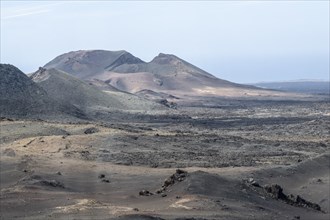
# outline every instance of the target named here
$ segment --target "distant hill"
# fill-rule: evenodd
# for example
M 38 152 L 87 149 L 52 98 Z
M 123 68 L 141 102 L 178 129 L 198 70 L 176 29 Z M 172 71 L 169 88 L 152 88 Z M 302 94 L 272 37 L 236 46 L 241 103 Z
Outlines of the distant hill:
M 8 64 L 0 64 L 0 112 L 2 117 L 29 118 L 46 118 L 50 119 L 65 118 L 86 118 L 83 112 L 74 106 L 58 102 L 50 97 L 45 90 L 34 82 L 16 67 Z
M 92 77 L 97 73 L 100 73 L 106 70 L 110 70 L 119 66 L 123 64 L 133 64 L 144 63 L 143 61 L 135 57 L 129 53 L 125 51 L 116 51 L 94 50 L 81 50 L 63 54 L 57 57 L 45 65 L 43 66 L 48 69 L 55 68 L 71 74 L 81 79 L 86 79 Z
M 221 97 L 237 97 L 258 98 L 281 97 L 285 98 L 290 96 L 295 98 L 296 94 L 290 94 L 282 92 L 262 89 L 251 85 L 245 85 L 233 83 L 216 77 L 174 55 L 166 54 L 161 53 L 149 62 L 145 62 L 129 53 L 125 51 L 84 50 L 80 50 L 67 53 L 59 56 L 45 65 L 44 68 L 55 68 L 66 72 L 84 80 L 99 80 L 118 89 L 123 91 L 146 95 L 144 91 L 148 91 L 148 97 L 153 94 L 172 95 L 178 97 L 204 97 L 208 96 Z M 104 84 L 96 83 L 105 89 Z
M 246 88 L 250 89 L 251 87 L 236 84 L 223 80 L 217 78 L 212 75 L 173 55 L 160 54 L 149 63 L 129 64 L 123 64 L 114 68 L 92 76 L 104 80 L 110 84 L 122 90 L 135 93 L 145 89 L 157 92 L 163 92 L 177 94 L 177 93 L 186 94 L 202 94 L 204 89 L 209 88 L 209 89 L 222 87 L 223 88 Z M 206 92 L 204 93 L 212 93 L 212 91 Z
M 261 88 L 273 89 L 292 92 L 300 93 L 319 94 L 329 94 L 330 92 L 330 82 L 328 81 L 305 80 L 304 80 L 296 80 L 298 81 L 278 82 L 266 82 L 256 83 L 252 85 L 257 86 Z

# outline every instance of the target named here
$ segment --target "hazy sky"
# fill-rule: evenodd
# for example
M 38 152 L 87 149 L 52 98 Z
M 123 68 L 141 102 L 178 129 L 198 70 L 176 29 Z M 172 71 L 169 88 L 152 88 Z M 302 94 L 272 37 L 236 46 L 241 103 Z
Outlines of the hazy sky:
M 305 79 L 320 79 L 329 80 L 329 1 L 197 1 L 146 1 L 142 2 L 130 1 L 60 1 L 7 1 L 1 0 L 1 63 L 11 63 L 27 73 L 34 71 L 55 57 L 66 52 L 83 49 L 126 50 L 145 61 L 149 61 L 160 52 L 174 54 L 187 61 L 221 78 L 237 82 L 277 81 L 282 80 Z

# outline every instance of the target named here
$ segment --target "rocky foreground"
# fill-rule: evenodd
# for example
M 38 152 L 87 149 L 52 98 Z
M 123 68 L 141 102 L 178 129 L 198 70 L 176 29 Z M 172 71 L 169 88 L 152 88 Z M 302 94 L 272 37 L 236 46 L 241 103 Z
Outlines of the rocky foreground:
M 330 117 L 327 102 L 241 102 L 240 105 L 231 105 L 215 108 L 205 108 L 189 107 L 178 109 L 180 114 L 160 115 L 139 114 L 139 117 L 130 117 L 130 121 L 120 117 L 109 120 L 103 120 L 67 122 L 5 118 L 1 118 L 1 170 L 0 219 L 184 219 L 329 219 L 329 192 L 330 147 L 329 131 Z

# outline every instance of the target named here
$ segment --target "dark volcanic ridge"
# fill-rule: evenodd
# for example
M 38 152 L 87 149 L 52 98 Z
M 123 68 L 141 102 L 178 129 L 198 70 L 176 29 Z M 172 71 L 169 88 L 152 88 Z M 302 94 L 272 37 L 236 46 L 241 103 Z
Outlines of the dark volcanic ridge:
M 143 190 L 139 192 L 139 196 L 148 196 L 175 197 L 179 199 L 193 195 L 195 195 L 201 198 L 201 200 L 207 198 L 211 201 L 216 202 L 224 199 L 234 201 L 238 201 L 241 203 L 248 204 L 252 202 L 265 209 L 272 209 L 274 200 L 289 205 L 313 210 L 323 212 L 319 204 L 308 201 L 299 195 L 285 194 L 283 188 L 277 184 L 273 184 L 261 185 L 252 178 L 242 180 L 241 182 L 237 180 L 233 180 L 203 171 L 197 171 L 189 173 L 178 168 L 175 173 L 166 179 L 162 185 L 162 187 L 154 192 L 151 192 L 147 190 Z M 190 203 L 197 206 L 198 200 Z M 189 202 L 186 203 L 188 206 Z
M 120 91 L 101 81 L 97 80 L 86 82 L 62 71 L 53 68 L 49 69 L 41 68 L 30 76 L 30 78 L 13 65 L 1 64 L 0 69 L 1 85 L 0 96 L 1 106 L 0 104 L 1 117 L 6 118 L 25 118 L 60 121 L 93 120 L 98 118 L 107 119 L 125 118 L 125 115 L 140 113 L 147 114 L 168 109 L 165 104 L 154 102 L 130 93 Z M 106 88 L 101 91 L 100 86 Z
M 74 106 L 69 104 L 65 104 L 57 101 L 48 95 L 48 94 L 42 87 L 38 85 L 17 68 L 15 66 L 7 64 L 0 64 L 0 99 L 1 103 L 0 107 L 1 117 L 10 117 L 19 118 L 23 117 L 38 118 L 43 118 L 54 119 L 58 117 L 67 118 L 74 118 L 87 119 L 86 115 L 81 110 Z

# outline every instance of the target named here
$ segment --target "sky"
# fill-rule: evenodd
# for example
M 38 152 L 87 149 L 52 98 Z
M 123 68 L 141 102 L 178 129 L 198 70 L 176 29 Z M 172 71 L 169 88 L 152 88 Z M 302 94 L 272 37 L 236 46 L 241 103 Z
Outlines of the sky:
M 175 55 L 191 63 L 220 78 L 239 83 L 249 83 L 265 81 L 286 81 L 300 79 L 314 79 L 329 80 L 329 1 L 206 1 L 9 1 L 1 0 L 1 63 L 9 63 L 16 66 L 26 73 L 33 72 L 57 56 L 70 51 L 88 49 L 125 50 L 145 61 L 150 61 L 161 52 Z

